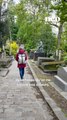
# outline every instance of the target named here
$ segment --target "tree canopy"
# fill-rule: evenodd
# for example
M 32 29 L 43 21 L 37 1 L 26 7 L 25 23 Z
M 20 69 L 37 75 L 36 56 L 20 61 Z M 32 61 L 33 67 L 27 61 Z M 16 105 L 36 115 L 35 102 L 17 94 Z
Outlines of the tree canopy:
M 17 24 L 19 28 L 18 32 L 17 37 L 20 41 L 26 44 L 26 47 L 28 47 L 28 49 L 32 49 L 32 48 L 36 47 L 37 43 L 40 41 L 41 41 L 45 44 L 47 45 L 44 45 L 44 50 L 45 48 L 45 46 L 50 46 L 47 44 L 50 44 L 53 39 L 53 43 L 55 43 L 55 35 L 53 35 L 52 30 L 50 26 L 50 25 L 45 22 L 45 17 L 48 16 L 47 7 L 47 6 L 49 2 L 49 1 L 47 2 L 35 0 L 31 1 L 30 0 L 24 1 L 26 0 L 22 1 L 16 6 L 16 8 Z M 51 49 L 52 51 L 52 46 L 50 47 Z M 48 26 L 48 30 L 47 28 Z
M 19 3 L 15 5 L 13 1 L 13 0 L 9 1 L 11 0 L 8 1 L 7 9 L 5 10 L 6 11 L 2 10 L 2 3 L 5 1 L 1 0 L 0 1 L 0 33 L 2 33 L 2 38 L 6 40 L 9 39 L 17 41 L 19 43 L 24 43 L 26 47 L 27 50 L 30 51 L 30 49 L 36 48 L 38 42 L 39 43 L 41 40 L 43 43 L 44 48 L 44 52 L 46 52 L 47 56 L 49 52 L 53 52 L 58 48 L 59 50 L 60 46 L 63 46 L 63 44 L 66 40 L 67 36 L 66 35 L 67 31 L 66 31 L 67 19 L 67 2 L 66 2 L 63 0 L 57 1 L 59 0 L 20 0 L 20 2 Z M 50 17 L 50 15 L 54 12 L 56 14 L 57 18 L 57 23 L 51 22 L 45 20 L 46 17 Z M 55 35 L 52 30 L 52 26 L 54 26 L 58 28 L 58 36 Z M 3 12 L 5 17 L 4 22 L 2 18 L 1 20 L 2 15 Z M 6 23 L 8 24 L 5 24 Z

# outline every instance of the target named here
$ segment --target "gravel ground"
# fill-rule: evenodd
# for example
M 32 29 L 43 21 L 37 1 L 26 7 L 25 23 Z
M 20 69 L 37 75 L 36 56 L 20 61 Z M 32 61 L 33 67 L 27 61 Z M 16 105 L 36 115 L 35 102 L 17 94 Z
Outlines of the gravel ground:
M 32 66 L 32 67 L 36 74 L 39 79 L 40 79 L 41 83 L 45 84 L 49 84 L 45 86 L 44 87 L 44 88 L 49 95 L 56 103 L 62 110 L 64 113 L 66 117 L 67 115 L 67 100 L 58 93 L 55 88 L 50 85 L 50 84 L 48 83 L 53 80 L 53 75 L 48 74 L 44 74 L 36 65 L 35 63 L 30 61 L 30 63 Z M 49 80 L 50 78 L 50 81 Z

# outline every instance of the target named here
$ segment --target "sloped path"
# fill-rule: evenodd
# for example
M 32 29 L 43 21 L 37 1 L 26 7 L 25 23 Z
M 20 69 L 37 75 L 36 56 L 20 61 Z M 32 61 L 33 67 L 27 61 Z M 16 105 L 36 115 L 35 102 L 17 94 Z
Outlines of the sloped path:
M 46 101 L 43 101 L 43 100 L 36 89 L 35 88 L 34 83 L 32 86 L 31 82 L 35 83 L 34 82 L 34 80 L 32 76 L 28 67 L 28 65 L 25 70 L 25 75 L 23 81 L 24 82 L 20 81 L 19 72 L 16 66 L 18 66 L 15 64 L 17 64 L 15 60 L 10 68 L 10 71 L 6 77 L 0 78 L 0 84 L 1 82 L 0 87 L 0 120 L 58 120 L 54 118 L 53 114 L 50 110 L 47 104 L 46 105 Z M 40 97 L 37 97 L 38 96 Z

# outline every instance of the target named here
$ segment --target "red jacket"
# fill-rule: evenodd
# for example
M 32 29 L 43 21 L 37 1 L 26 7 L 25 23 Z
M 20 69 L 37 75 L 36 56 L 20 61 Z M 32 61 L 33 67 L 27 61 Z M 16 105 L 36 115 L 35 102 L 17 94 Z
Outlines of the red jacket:
M 16 55 L 16 60 L 17 62 L 19 58 L 18 57 L 19 54 L 21 54 L 25 53 L 25 57 L 26 55 L 25 60 L 27 60 L 27 55 L 25 51 L 26 50 L 24 50 L 20 48 L 18 53 Z M 26 64 L 19 64 L 18 62 L 18 68 L 22 68 L 26 67 Z

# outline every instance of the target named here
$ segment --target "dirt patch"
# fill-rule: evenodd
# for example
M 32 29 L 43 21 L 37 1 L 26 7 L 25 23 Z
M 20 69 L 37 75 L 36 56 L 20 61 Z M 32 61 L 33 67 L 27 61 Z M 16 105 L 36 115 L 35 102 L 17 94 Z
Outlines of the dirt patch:
M 55 89 L 56 88 L 54 88 L 50 85 L 48 86 L 50 87 L 44 86 L 44 88 L 51 98 L 54 99 L 54 100 L 57 104 L 62 110 L 65 114 L 66 116 L 67 114 L 67 100 L 58 93 Z

